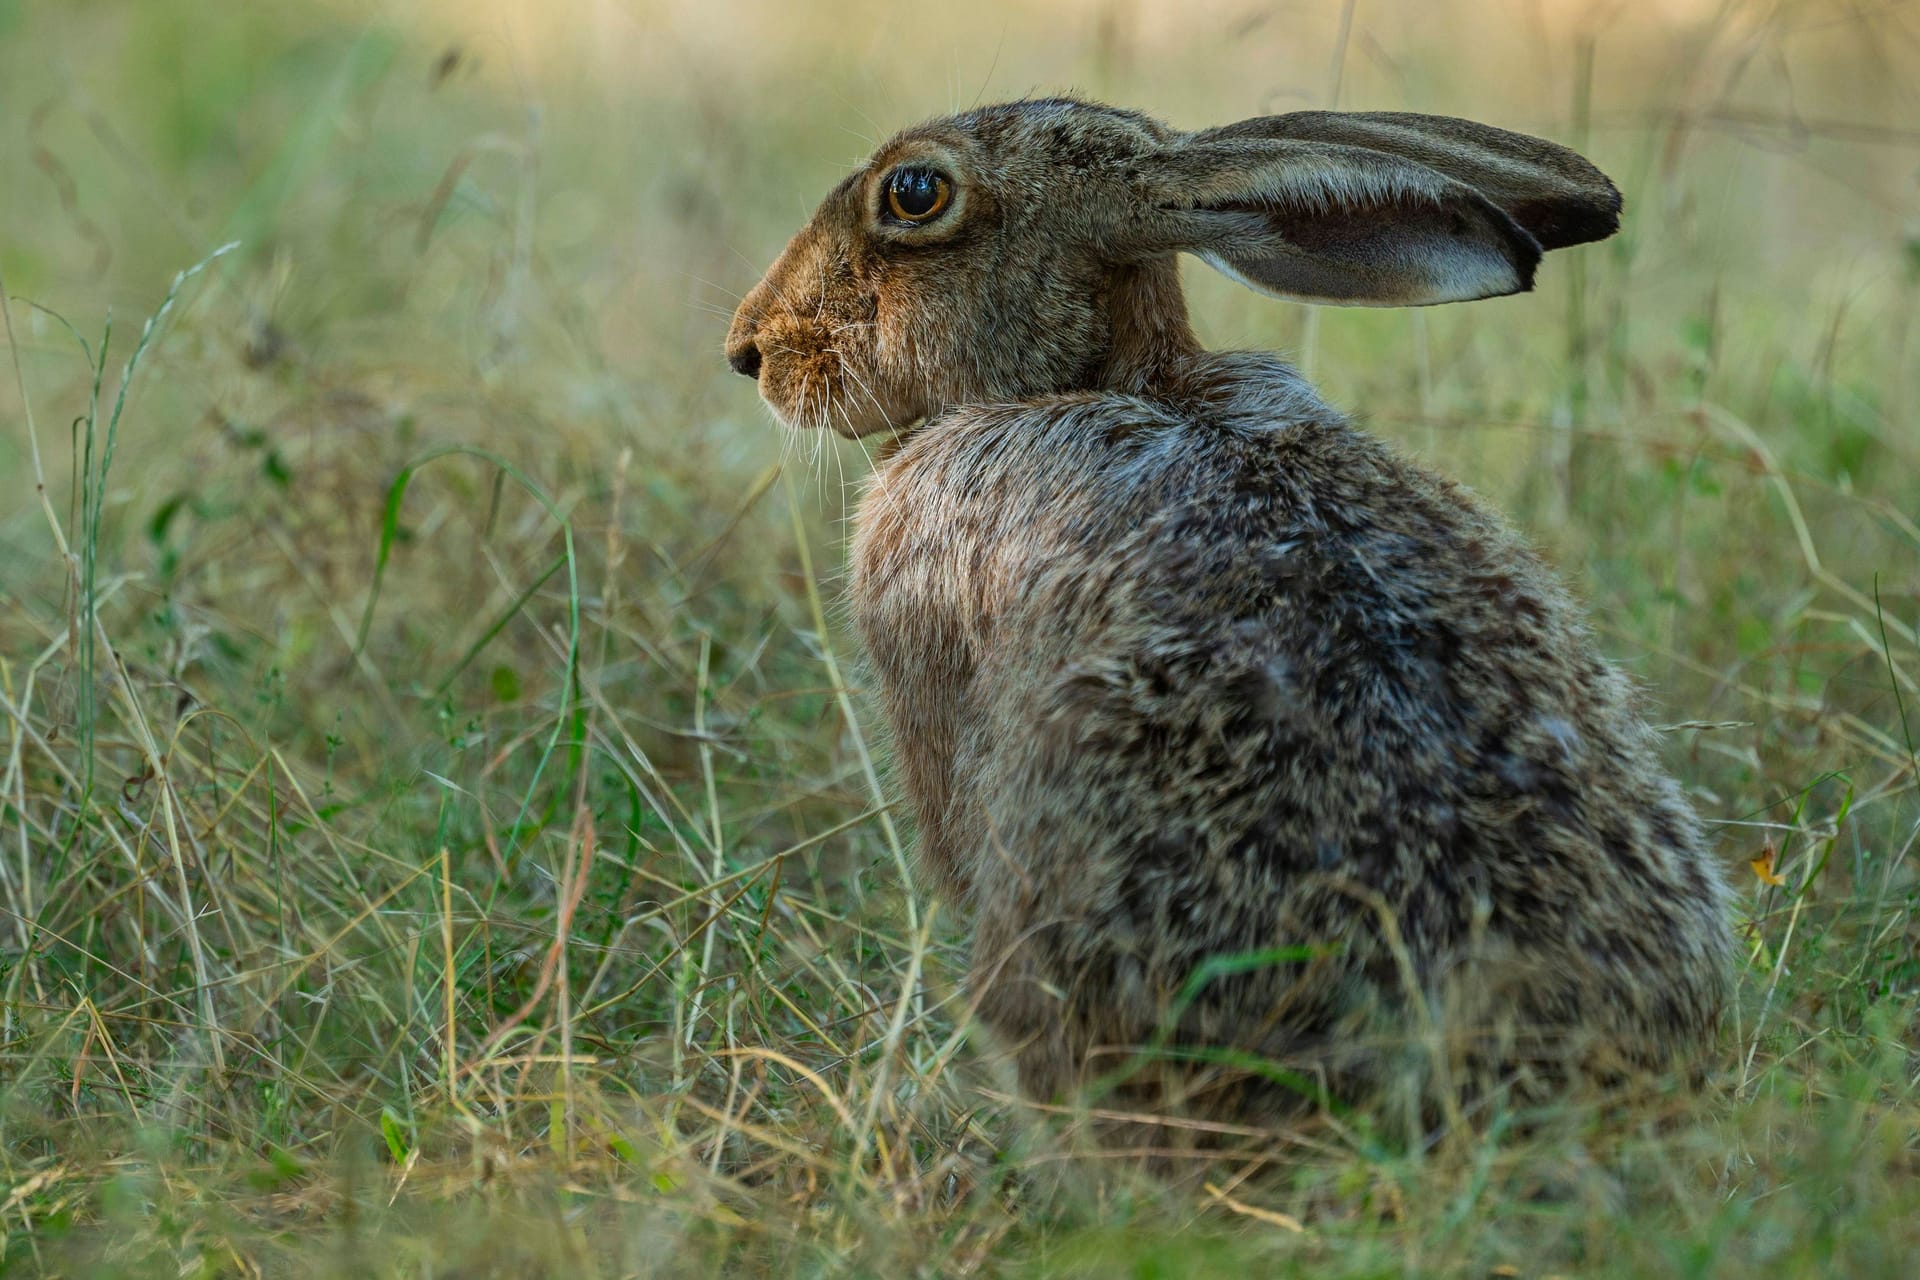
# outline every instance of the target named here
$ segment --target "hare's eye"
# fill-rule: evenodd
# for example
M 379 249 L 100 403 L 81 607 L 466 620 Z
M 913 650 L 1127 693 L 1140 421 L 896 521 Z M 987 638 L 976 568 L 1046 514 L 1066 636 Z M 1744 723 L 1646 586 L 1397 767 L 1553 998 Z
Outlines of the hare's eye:
M 896 170 L 889 179 L 886 191 L 887 209 L 895 218 L 911 223 L 923 223 L 938 215 L 951 202 L 952 184 L 944 175 L 929 169 L 907 167 Z

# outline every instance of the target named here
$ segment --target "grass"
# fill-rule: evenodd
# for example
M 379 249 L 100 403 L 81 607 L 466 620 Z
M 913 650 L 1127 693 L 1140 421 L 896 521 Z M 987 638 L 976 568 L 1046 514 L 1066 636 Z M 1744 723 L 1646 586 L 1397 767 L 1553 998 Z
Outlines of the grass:
M 669 7 L 425 5 L 406 15 L 346 1 L 308 8 L 0 3 L 0 244 L 10 355 L 0 393 L 0 1270 L 76 1276 L 995 1275 L 1907 1275 L 1920 1240 L 1920 802 L 1919 135 L 1920 25 L 1909 6 L 1337 6 L 1266 10 L 979 6 L 911 18 L 881 4 L 739 10 L 726 25 Z M 964 1035 L 965 914 L 912 888 L 875 717 L 838 606 L 841 525 L 859 449 L 780 437 L 716 356 L 725 314 L 817 197 L 876 132 L 971 99 L 1069 83 L 1194 124 L 1328 100 L 1455 112 L 1587 142 L 1630 195 L 1623 236 L 1549 265 L 1536 296 L 1412 315 L 1285 308 L 1191 271 L 1196 319 L 1212 342 L 1286 349 L 1381 432 L 1494 496 L 1587 596 L 1604 646 L 1634 672 L 1741 889 L 1742 995 L 1706 1091 L 1489 1127 L 1423 1151 L 1390 1145 L 1366 1115 L 1315 1120 L 1177 1194 L 1155 1190 L 1021 1104 Z

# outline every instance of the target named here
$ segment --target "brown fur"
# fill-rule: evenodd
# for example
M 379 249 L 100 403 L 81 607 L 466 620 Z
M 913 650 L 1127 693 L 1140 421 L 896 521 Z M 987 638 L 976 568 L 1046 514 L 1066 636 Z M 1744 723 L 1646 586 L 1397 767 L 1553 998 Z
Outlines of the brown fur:
M 832 193 L 737 312 L 727 351 L 785 420 L 856 435 L 920 425 L 874 474 L 854 539 L 852 596 L 918 821 L 920 861 L 933 886 L 973 907 L 977 1006 L 1036 1098 L 1069 1097 L 1091 1085 L 1217 1118 L 1257 1119 L 1316 1077 L 1345 1093 L 1436 1070 L 1458 1083 L 1678 1065 L 1698 1053 L 1727 995 L 1730 946 L 1724 885 L 1622 677 L 1599 657 L 1576 607 L 1519 537 L 1473 496 L 1346 423 L 1276 358 L 1201 351 L 1188 325 L 1173 254 L 1193 250 L 1266 290 L 1360 302 L 1433 301 L 1527 288 L 1542 249 L 1610 233 L 1618 194 L 1587 162 L 1553 145 L 1457 120 L 1308 113 L 1183 135 L 1135 113 L 1057 98 L 985 108 L 903 132 Z M 882 185 L 899 164 L 934 166 L 954 180 L 954 206 L 923 227 L 887 224 Z

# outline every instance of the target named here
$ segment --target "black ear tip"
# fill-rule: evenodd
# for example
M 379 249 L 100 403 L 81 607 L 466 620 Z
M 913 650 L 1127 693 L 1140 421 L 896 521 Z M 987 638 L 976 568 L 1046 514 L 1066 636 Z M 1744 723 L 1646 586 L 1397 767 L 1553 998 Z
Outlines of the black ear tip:
M 1531 292 L 1534 288 L 1538 269 L 1542 256 L 1538 251 L 1516 261 L 1515 265 L 1518 284 L 1514 292 L 1519 293 Z
M 1543 249 L 1552 250 L 1607 239 L 1619 230 L 1623 201 L 1618 189 L 1609 182 L 1601 193 L 1556 196 L 1529 202 L 1512 211 L 1517 220 L 1532 233 Z

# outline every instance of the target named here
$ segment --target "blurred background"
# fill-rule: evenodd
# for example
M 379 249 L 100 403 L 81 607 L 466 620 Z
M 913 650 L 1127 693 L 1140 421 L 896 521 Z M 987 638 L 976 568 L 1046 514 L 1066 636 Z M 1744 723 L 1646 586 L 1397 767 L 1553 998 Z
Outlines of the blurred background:
M 920 1247 L 962 1250 L 1025 1228 L 955 1190 L 957 1150 L 1003 1147 L 1008 1129 L 970 1083 L 952 1033 L 963 916 L 903 882 L 911 835 L 885 813 L 884 741 L 838 609 L 843 519 L 868 461 L 856 445 L 786 436 L 718 355 L 730 310 L 830 186 L 895 128 L 978 102 L 1071 89 L 1194 127 L 1312 106 L 1453 113 L 1575 145 L 1615 178 L 1628 203 L 1619 237 L 1549 259 L 1532 295 L 1421 311 L 1313 309 L 1263 299 L 1186 262 L 1195 323 L 1209 344 L 1280 350 L 1372 429 L 1486 493 L 1544 548 L 1590 605 L 1602 646 L 1631 670 L 1740 886 L 1759 1014 L 1741 1023 L 1747 1089 L 1800 1098 L 1810 1047 L 1904 1026 L 1916 985 L 1913 850 L 1920 603 L 1920 6 L 1895 0 L 1217 0 L 962 4 L 456 0 L 280 4 L 0 0 L 0 257 L 14 340 L 0 375 L 0 973 L 5 984 L 4 1159 L 24 1226 L 141 1241 L 74 1256 L 182 1262 L 189 1245 L 154 1228 L 154 1203 L 221 1202 L 234 1256 L 259 1257 L 264 1221 L 332 1222 L 326 1171 L 351 1157 L 465 1186 L 481 1163 L 612 1189 L 644 1169 L 668 1219 L 738 1261 L 715 1203 L 763 1185 L 804 1204 L 812 1150 Z

